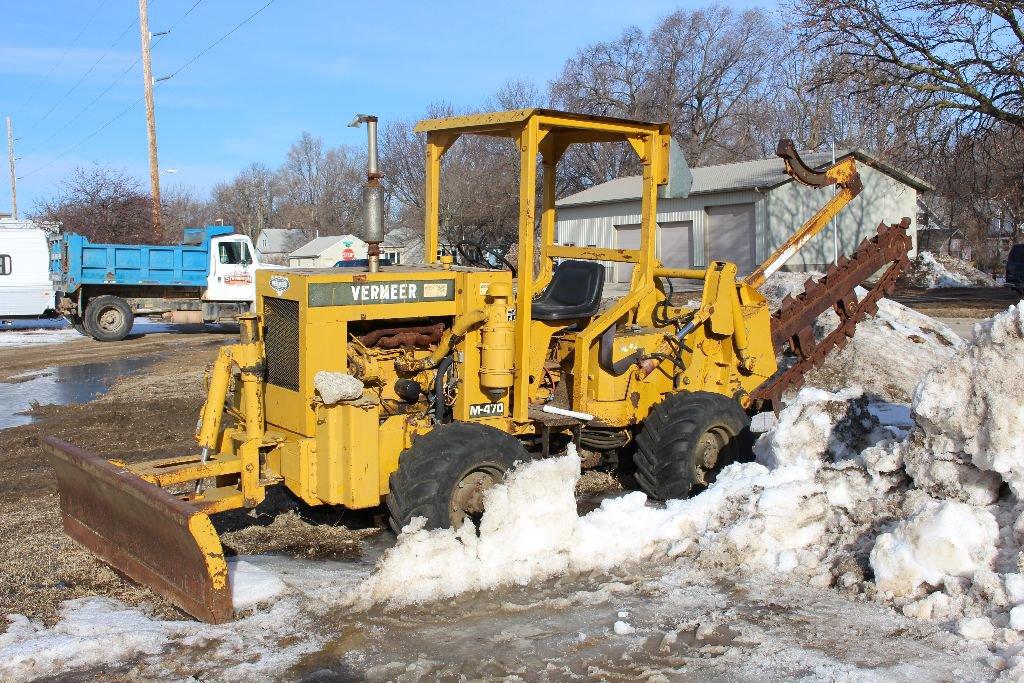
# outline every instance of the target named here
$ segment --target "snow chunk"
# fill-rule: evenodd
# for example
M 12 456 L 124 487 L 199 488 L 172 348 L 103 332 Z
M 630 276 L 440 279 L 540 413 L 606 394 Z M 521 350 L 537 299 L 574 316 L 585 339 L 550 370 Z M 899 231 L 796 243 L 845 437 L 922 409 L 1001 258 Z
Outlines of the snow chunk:
M 988 511 L 951 501 L 927 501 L 918 507 L 908 519 L 902 522 L 891 532 L 879 535 L 870 554 L 870 563 L 879 590 L 899 596 L 910 595 L 922 584 L 939 585 L 946 576 L 971 576 L 975 570 L 989 568 L 995 556 L 998 528 L 995 518 Z
M 815 471 L 824 463 L 857 458 L 860 451 L 891 436 L 872 413 L 861 389 L 853 388 L 834 393 L 808 387 L 801 390 L 794 400 L 780 414 L 778 424 L 771 428 L 755 445 L 755 455 L 758 462 L 770 468 L 792 465 L 808 467 Z
M 619 620 L 614 623 L 613 629 L 616 634 L 621 636 L 633 634 L 637 631 L 635 628 L 627 622 Z
M 332 405 L 341 401 L 354 400 L 361 397 L 364 387 L 363 383 L 357 378 L 346 373 L 323 371 L 318 371 L 314 377 L 314 388 L 326 405 Z
M 965 618 L 960 620 L 957 624 L 957 629 L 960 634 L 966 638 L 973 640 L 990 640 L 994 635 L 994 628 L 990 620 L 985 617 L 977 617 L 975 618 Z
M 919 469 L 926 471 L 942 465 L 932 465 L 933 461 L 954 463 L 949 469 L 956 469 L 960 462 L 969 462 L 980 470 L 996 472 L 1008 483 L 1018 499 L 1024 498 L 1024 401 L 1020 401 L 1021 379 L 1024 375 L 1024 301 L 1003 313 L 976 326 L 974 343 L 965 347 L 952 361 L 928 374 L 916 389 L 913 402 L 913 416 L 928 437 L 922 451 L 925 455 Z
M 284 581 L 274 573 L 256 566 L 244 560 L 235 560 L 228 564 L 233 605 L 236 610 L 244 610 L 258 604 L 267 602 L 281 594 L 286 588 Z
M 1024 605 L 1018 605 L 1010 610 L 1009 615 L 1009 627 L 1018 631 L 1024 631 Z

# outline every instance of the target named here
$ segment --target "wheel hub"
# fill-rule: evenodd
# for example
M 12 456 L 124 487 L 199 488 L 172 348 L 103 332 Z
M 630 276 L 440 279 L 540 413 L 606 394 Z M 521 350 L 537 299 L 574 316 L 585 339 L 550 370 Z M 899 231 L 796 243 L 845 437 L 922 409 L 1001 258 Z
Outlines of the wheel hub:
M 718 463 L 721 454 L 727 443 L 727 435 L 717 428 L 711 428 L 701 437 L 696 450 L 697 462 L 697 474 L 698 482 L 703 485 L 708 485 L 707 475 L 709 471 L 713 470 Z
M 105 331 L 110 332 L 117 330 L 123 324 L 123 318 L 121 314 L 117 309 L 111 308 L 106 308 L 100 314 L 97 320 L 99 327 Z
M 477 524 L 484 511 L 484 495 L 486 491 L 501 480 L 504 473 L 500 468 L 492 465 L 484 465 L 470 471 L 462 477 L 456 485 L 452 493 L 450 508 L 451 523 L 453 528 L 459 528 L 468 516 Z

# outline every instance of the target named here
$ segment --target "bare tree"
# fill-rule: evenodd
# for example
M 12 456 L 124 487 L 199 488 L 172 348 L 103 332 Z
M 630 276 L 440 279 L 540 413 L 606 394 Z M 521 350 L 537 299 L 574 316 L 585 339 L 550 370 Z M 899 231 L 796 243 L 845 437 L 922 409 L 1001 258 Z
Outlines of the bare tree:
M 211 204 L 196 196 L 195 192 L 188 188 L 181 186 L 171 186 L 162 188 L 161 197 L 165 237 L 170 241 L 175 241 L 180 239 L 183 233 L 183 228 L 188 227 L 204 226 L 212 223 L 216 218 L 213 213 Z
M 60 182 L 58 196 L 39 201 L 32 219 L 61 223 L 65 230 L 77 232 L 96 242 L 144 243 L 154 240 L 151 218 L 150 198 L 138 180 L 128 175 L 124 169 L 96 165 L 88 167 L 77 167 Z
M 324 234 L 361 233 L 361 190 L 365 177 L 365 157 L 363 152 L 347 147 L 325 148 L 322 139 L 305 131 L 289 150 L 285 162 L 278 173 L 278 181 L 283 191 L 283 200 L 277 208 L 277 218 L 304 230 L 311 236 L 314 232 Z
M 786 51 L 778 49 L 778 29 L 769 14 L 762 10 L 737 11 L 719 4 L 695 11 L 679 10 L 663 18 L 648 34 L 632 26 L 614 40 L 586 46 L 566 62 L 561 74 L 550 85 L 550 99 L 555 106 L 572 111 L 669 122 L 690 163 L 702 164 L 732 161 L 760 154 L 762 145 L 757 135 L 772 110 L 774 79 Z M 638 161 L 627 145 L 578 145 L 571 148 L 564 161 L 565 177 L 559 186 L 561 192 L 574 191 L 630 173 L 638 173 Z
M 880 91 L 895 106 L 940 112 L 949 124 L 950 135 L 998 123 L 1024 128 L 1024 11 L 1019 3 L 984 0 L 848 0 L 840 3 L 829 0 L 797 0 L 793 8 L 803 17 L 798 26 L 805 41 L 819 50 L 829 50 L 849 59 L 850 75 L 861 80 L 863 88 Z
M 213 219 L 222 219 L 225 223 L 233 225 L 243 233 L 254 238 L 264 229 L 272 226 L 281 193 L 275 173 L 261 163 L 254 163 L 244 170 L 230 182 L 218 184 L 214 187 L 211 212 Z
M 752 151 L 748 133 L 751 116 L 758 112 L 757 103 L 772 95 L 773 79 L 780 57 L 777 27 L 765 10 L 754 9 L 737 12 L 728 7 L 713 5 L 693 12 L 676 11 L 660 22 L 649 37 L 651 80 L 656 98 L 658 112 L 668 116 L 688 156 L 696 162 L 702 163 L 749 158 Z

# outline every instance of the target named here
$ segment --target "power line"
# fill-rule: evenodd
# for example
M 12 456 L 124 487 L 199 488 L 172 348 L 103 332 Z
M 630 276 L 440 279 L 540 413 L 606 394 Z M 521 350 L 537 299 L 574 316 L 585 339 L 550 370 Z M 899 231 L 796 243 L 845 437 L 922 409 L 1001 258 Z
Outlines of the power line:
M 140 63 L 142 57 L 136 57 L 134 61 L 109 85 L 62 126 L 44 140 L 28 151 L 23 156 L 30 156 L 43 147 L 65 130 L 101 99 Z M 197 7 L 204 0 L 196 0 L 188 10 L 176 20 L 167 31 L 161 33 L 153 44 L 154 48 Z
M 106 0 L 101 0 L 88 19 L 57 61 L 46 74 L 37 81 L 36 85 L 26 100 L 25 105 L 27 106 L 38 92 L 43 82 L 53 74 L 80 39 L 106 2 Z
M 170 74 L 157 80 L 164 81 L 172 78 L 182 71 L 190 66 L 197 61 L 204 55 L 261 13 L 276 0 L 270 0 L 212 43 L 198 53 L 185 63 Z
M 89 68 L 79 79 L 76 83 L 63 94 L 44 115 L 33 124 L 25 134 L 29 134 L 53 112 L 64 100 L 69 95 L 76 89 L 103 60 L 136 24 L 138 20 L 133 20 L 119 36 Z
M 203 0 L 196 0 L 189 9 L 174 22 L 166 31 L 161 33 L 158 37 L 158 40 L 153 45 L 154 48 L 160 41 L 185 19 Z
M 65 156 L 83 145 L 140 104 L 144 99 L 144 94 L 131 103 L 123 110 L 78 142 L 67 148 L 55 157 L 41 166 L 34 169 L 19 178 L 24 179 L 41 172 Z M 262 6 L 198 53 L 168 76 L 157 80 L 164 81 L 176 75 L 197 61 L 204 55 L 257 16 L 270 6 L 276 0 L 270 0 Z M 187 16 L 200 2 L 196 2 L 182 17 Z M 159 81 L 154 85 L 159 86 Z
M 144 97 L 142 95 L 123 110 L 77 143 L 69 147 L 48 162 L 19 177 L 19 179 L 27 178 L 47 168 L 71 152 L 80 147 L 97 135 L 138 105 L 143 101 Z

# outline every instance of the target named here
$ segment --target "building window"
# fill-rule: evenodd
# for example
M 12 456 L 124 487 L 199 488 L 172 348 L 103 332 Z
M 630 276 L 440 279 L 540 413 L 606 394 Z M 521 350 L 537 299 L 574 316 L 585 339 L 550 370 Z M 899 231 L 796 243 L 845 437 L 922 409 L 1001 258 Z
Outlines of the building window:
M 0 276 L 10 275 L 12 271 L 12 265 L 11 256 L 4 254 L 0 254 Z

